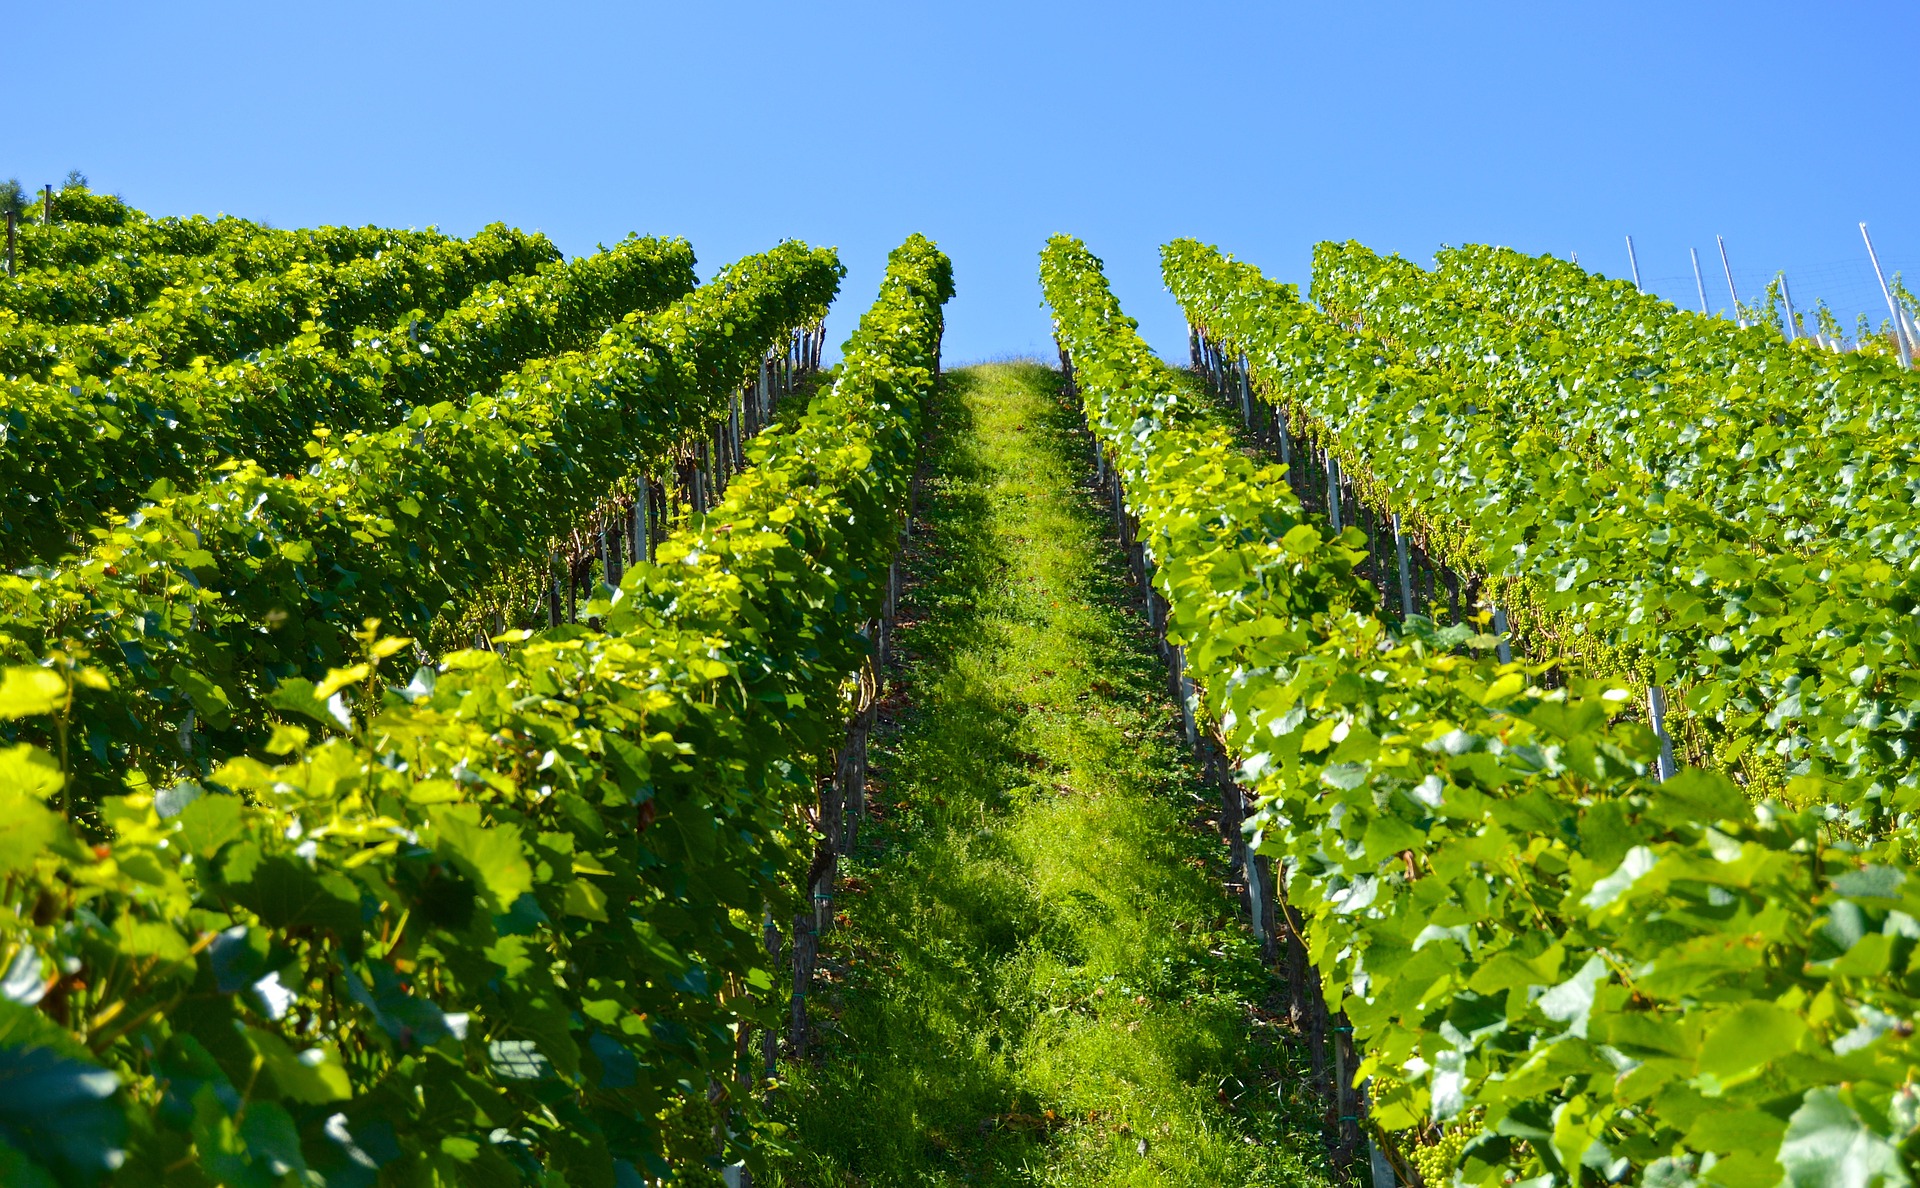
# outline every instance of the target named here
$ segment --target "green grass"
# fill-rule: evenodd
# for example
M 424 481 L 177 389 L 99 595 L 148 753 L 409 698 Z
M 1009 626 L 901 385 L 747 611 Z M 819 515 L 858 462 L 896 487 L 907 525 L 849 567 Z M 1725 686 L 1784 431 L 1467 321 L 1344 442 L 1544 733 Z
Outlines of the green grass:
M 894 697 L 875 743 L 873 806 L 839 901 L 847 921 L 822 941 L 830 979 L 811 1004 L 821 1029 L 817 1062 L 788 1067 L 774 1109 L 788 1129 L 774 1180 L 791 1186 L 1325 1184 L 1315 1109 L 1267 1011 L 1275 991 L 1221 886 L 1225 848 L 1200 818 L 1213 799 L 1195 779 L 1149 633 L 1135 610 L 1105 514 L 1086 491 L 1086 447 L 1051 370 L 1034 364 L 990 364 L 949 374 L 931 410 L 927 484 L 911 550 Z

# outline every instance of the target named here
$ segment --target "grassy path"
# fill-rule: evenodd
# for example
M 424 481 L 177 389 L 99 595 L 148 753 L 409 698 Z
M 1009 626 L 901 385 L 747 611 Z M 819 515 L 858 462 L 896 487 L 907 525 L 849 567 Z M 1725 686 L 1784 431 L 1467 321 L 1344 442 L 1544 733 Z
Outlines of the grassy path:
M 911 552 L 893 700 L 874 752 L 873 810 L 840 900 L 845 923 L 822 940 L 831 983 L 814 1000 L 825 1015 L 819 1062 L 795 1068 L 781 1103 L 793 1152 L 779 1161 L 787 1185 L 1322 1185 L 1313 1105 L 1300 1098 L 1263 1009 L 1270 986 L 1220 884 L 1225 849 L 1200 821 L 1204 797 L 1185 758 L 1151 637 L 1133 610 L 1111 530 L 1086 488 L 1085 449 L 1050 369 L 1006 363 L 951 372 L 934 409 L 925 492 Z

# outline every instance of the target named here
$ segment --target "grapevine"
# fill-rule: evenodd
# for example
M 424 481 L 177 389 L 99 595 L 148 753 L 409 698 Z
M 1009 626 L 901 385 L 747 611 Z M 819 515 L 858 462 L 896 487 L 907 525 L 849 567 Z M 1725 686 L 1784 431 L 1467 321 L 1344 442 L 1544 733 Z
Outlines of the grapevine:
M 341 1183 L 386 1179 L 613 1181 L 705 1158 L 710 1084 L 732 1084 L 736 1024 L 762 1023 L 771 982 L 753 922 L 796 856 L 795 810 L 811 786 L 803 774 L 842 722 L 841 688 L 867 655 L 859 623 L 880 600 L 913 459 L 915 404 L 931 378 L 949 275 L 944 257 L 918 236 L 896 251 L 878 300 L 848 344 L 839 378 L 791 428 L 771 430 L 748 446 L 751 463 L 712 511 L 661 546 L 659 567 L 637 564 L 606 606 L 603 631 L 570 628 L 499 653 L 459 650 L 405 678 L 407 643 L 370 626 L 356 635 L 356 656 L 311 691 L 343 708 L 329 730 L 282 721 L 262 758 L 230 757 L 203 783 L 107 799 L 112 843 L 91 848 L 32 792 L 9 783 L 6 818 L 29 847 L 6 849 L 8 903 L 36 923 L 13 932 L 15 967 L 55 972 L 35 1004 L 5 1006 L 37 1048 L 0 1047 L 0 1059 L 82 1088 L 59 1139 L 44 1131 L 2 1148 L 16 1174 L 179 1176 L 189 1165 L 227 1182 L 287 1169 Z M 9 714 L 62 717 L 93 694 L 96 676 L 42 667 L 8 670 Z M 62 777 L 54 754 L 20 745 L 5 760 L 55 793 Z M 662 338 L 699 352 L 694 319 Z M 733 1131 L 726 1152 L 747 1151 L 752 1131 Z
M 1864 848 L 1834 839 L 1821 812 L 1753 804 L 1720 774 L 1696 769 L 1652 781 L 1653 735 L 1620 715 L 1627 691 L 1600 680 L 1543 688 L 1540 667 L 1492 658 L 1495 639 L 1468 622 L 1441 629 L 1419 616 L 1397 625 L 1373 613 L 1378 595 L 1354 573 L 1368 553 L 1358 529 L 1335 533 L 1307 519 L 1281 468 L 1247 459 L 1205 409 L 1185 401 L 1108 294 L 1098 263 L 1075 241 L 1055 239 L 1043 257 L 1042 278 L 1093 431 L 1121 476 L 1167 612 L 1169 639 L 1183 646 L 1210 716 L 1259 807 L 1249 826 L 1255 844 L 1284 866 L 1290 940 L 1318 972 L 1329 1011 L 1345 1013 L 1363 1057 L 1353 1081 L 1388 1071 L 1401 1085 L 1373 1105 L 1373 1122 L 1388 1133 L 1482 1109 L 1484 1129 L 1463 1148 L 1458 1173 L 1466 1183 L 1709 1176 L 1718 1181 L 1837 1174 L 1833 1142 L 1844 1133 L 1880 1168 L 1908 1158 L 1913 1030 L 1894 1025 L 1916 1008 L 1889 947 L 1915 903 L 1897 843 Z
M 532 358 L 584 348 L 628 312 L 656 308 L 692 288 L 692 253 L 683 242 L 637 239 L 571 263 L 545 263 L 528 275 L 484 284 L 447 310 L 405 309 L 382 330 L 360 332 L 349 349 L 335 349 L 316 329 L 241 361 L 173 371 L 124 371 L 106 379 L 65 374 L 48 383 L 19 380 L 0 386 L 0 418 L 8 427 L 0 452 L 16 479 L 0 497 L 0 561 L 15 566 L 60 556 L 113 514 L 130 512 L 158 482 L 175 489 L 198 484 L 224 464 L 250 460 L 272 474 L 305 469 L 314 431 L 375 430 L 402 418 L 416 405 L 464 399 Z

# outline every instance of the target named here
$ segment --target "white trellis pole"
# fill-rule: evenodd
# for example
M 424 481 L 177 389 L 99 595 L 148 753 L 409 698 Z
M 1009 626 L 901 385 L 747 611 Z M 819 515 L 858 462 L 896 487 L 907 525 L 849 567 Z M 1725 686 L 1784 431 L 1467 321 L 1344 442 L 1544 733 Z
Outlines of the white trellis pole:
M 1252 401 L 1250 386 L 1250 363 L 1244 351 L 1239 360 L 1238 384 L 1240 391 L 1244 425 L 1250 430 L 1253 424 Z
M 1180 703 L 1184 735 L 1190 747 L 1197 747 L 1198 741 L 1194 710 L 1195 686 L 1186 671 L 1183 648 L 1177 646 L 1172 649 L 1172 662 L 1176 688 Z
M 1748 325 L 1739 301 L 1732 276 L 1723 238 L 1716 235 L 1716 239 L 1731 297 L 1733 301 L 1739 326 L 1743 329 Z
M 1708 303 L 1704 288 L 1703 278 L 1696 249 L 1689 248 L 1694 271 L 1700 304 L 1700 312 L 1704 315 L 1710 315 Z
M 636 483 L 635 501 L 633 508 L 633 553 L 635 563 L 652 560 L 651 541 L 649 519 L 650 485 L 646 477 L 642 476 Z
M 1779 276 L 1784 307 L 1786 315 L 1787 337 L 1790 342 L 1796 339 L 1800 336 L 1791 299 L 1789 284 L 1783 272 Z
M 1339 484 L 1339 465 L 1337 459 L 1328 450 L 1325 455 L 1328 478 L 1329 515 L 1332 527 L 1336 534 L 1342 531 L 1341 504 Z
M 1888 306 L 1893 323 L 1894 335 L 1902 366 L 1910 369 L 1913 365 L 1913 355 L 1899 307 L 1888 285 L 1870 237 L 1866 222 L 1860 222 L 1859 227 L 1867 248 L 1871 262 Z
M 1673 754 L 1670 737 L 1666 728 L 1666 699 L 1664 689 L 1658 685 L 1648 685 L 1648 707 L 1651 724 L 1660 744 L 1657 766 L 1657 776 L 1663 782 L 1673 777 L 1677 770 Z
M 1637 292 L 1644 292 L 1637 263 L 1637 259 L 1631 235 L 1625 237 L 1633 281 Z
M 1410 617 L 1414 612 L 1409 551 L 1407 542 L 1402 530 L 1399 513 L 1392 513 L 1391 519 L 1398 563 L 1398 571 L 1403 617 Z
M 1377 1188 L 1398 1188 L 1401 1182 L 1396 1170 L 1380 1148 L 1370 1132 L 1368 1136 L 1369 1159 L 1373 1185 Z
M 1250 914 L 1256 939 L 1264 948 L 1268 940 L 1265 909 L 1266 891 L 1257 860 L 1257 855 L 1249 851 L 1245 860 L 1245 874 L 1247 882 Z

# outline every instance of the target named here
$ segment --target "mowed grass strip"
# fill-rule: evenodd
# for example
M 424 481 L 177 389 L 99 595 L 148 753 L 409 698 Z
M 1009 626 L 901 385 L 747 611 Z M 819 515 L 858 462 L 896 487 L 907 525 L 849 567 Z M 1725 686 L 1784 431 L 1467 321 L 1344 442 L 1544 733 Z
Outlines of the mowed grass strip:
M 1316 1110 L 1268 1012 L 1274 989 L 1221 886 L 1225 849 L 1201 818 L 1212 798 L 1195 780 L 1151 638 L 1131 602 L 1111 524 L 1087 489 L 1087 447 L 1051 368 L 1014 362 L 950 372 L 935 403 L 890 704 L 874 753 L 873 809 L 837 903 L 843 922 L 822 941 L 827 971 L 809 1006 L 820 1025 L 816 1062 L 786 1067 L 777 1109 L 788 1129 L 776 1179 L 787 1186 L 1325 1184 Z

